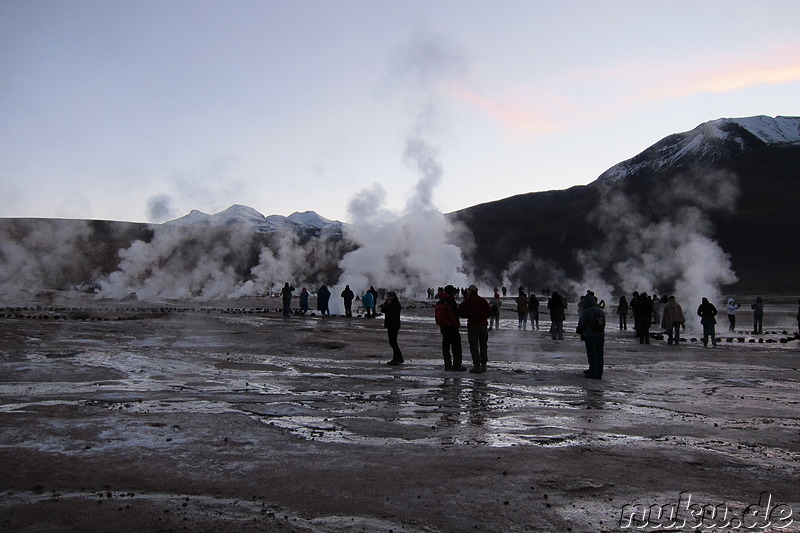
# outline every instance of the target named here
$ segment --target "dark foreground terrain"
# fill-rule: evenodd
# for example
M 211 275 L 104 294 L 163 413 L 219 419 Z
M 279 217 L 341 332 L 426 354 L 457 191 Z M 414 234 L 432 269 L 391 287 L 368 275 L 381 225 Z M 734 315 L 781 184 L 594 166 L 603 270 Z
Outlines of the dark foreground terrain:
M 583 345 L 574 333 L 556 342 L 543 330 L 520 332 L 509 308 L 501 330 L 491 335 L 487 374 L 444 372 L 429 302 L 406 302 L 400 340 L 407 362 L 401 368 L 386 367 L 389 352 L 381 320 L 282 316 L 258 300 L 196 305 L 175 302 L 122 304 L 84 300 L 62 301 L 57 297 L 42 305 L 29 304 L 5 311 L 0 324 L 0 532 L 132 531 L 308 531 L 312 532 L 517 531 L 555 532 L 654 531 L 800 531 L 800 342 L 795 340 L 794 299 L 766 299 L 765 335 L 748 334 L 749 316 L 740 314 L 741 331 L 729 335 L 722 323 L 720 347 L 704 349 L 690 330 L 685 343 L 673 347 L 658 339 L 645 346 L 610 324 L 606 342 L 606 372 L 603 381 L 585 380 Z

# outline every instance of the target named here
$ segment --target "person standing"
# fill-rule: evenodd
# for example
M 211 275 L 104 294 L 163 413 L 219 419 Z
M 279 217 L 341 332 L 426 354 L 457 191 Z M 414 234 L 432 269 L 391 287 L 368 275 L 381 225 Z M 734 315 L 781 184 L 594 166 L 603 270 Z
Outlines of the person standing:
M 348 285 L 346 285 L 345 289 L 342 291 L 341 296 L 343 298 L 345 311 L 345 315 L 348 319 L 352 317 L 352 302 L 355 296 L 355 295 Z
M 634 317 L 636 333 L 641 344 L 650 344 L 649 337 L 649 330 L 653 313 L 652 301 L 645 291 L 636 297 L 632 304 L 632 309 Z
M 435 305 L 434 309 L 436 325 L 439 325 L 442 338 L 442 354 L 446 371 L 465 371 L 467 368 L 462 365 L 463 361 L 461 337 L 459 332 L 460 324 L 458 313 L 458 307 L 455 301 L 455 288 L 451 285 L 447 285 L 439 294 L 439 299 Z
M 704 296 L 700 305 L 697 310 L 697 315 L 701 317 L 701 323 L 703 327 L 703 337 L 702 341 L 704 346 L 708 346 L 708 337 L 711 336 L 712 345 L 716 346 L 715 328 L 717 311 L 716 307 L 710 302 Z
M 486 371 L 488 360 L 488 318 L 490 314 L 490 307 L 487 301 L 478 295 L 478 289 L 473 283 L 468 289 L 467 297 L 458 305 L 458 313 L 460 317 L 467 318 L 467 325 L 468 341 L 474 367 L 470 369 L 470 373 L 480 373 Z
M 761 297 L 760 296 L 756 298 L 755 303 L 751 304 L 751 309 L 753 309 L 754 315 L 754 327 L 753 334 L 763 334 L 763 311 L 764 305 Z
M 403 356 L 398 344 L 398 337 L 401 324 L 401 306 L 396 294 L 393 290 L 386 293 L 386 299 L 380 307 L 381 312 L 384 314 L 384 328 L 386 328 L 388 334 L 389 344 L 393 352 L 393 358 L 386 364 L 391 365 L 399 365 L 404 363 Z
M 533 330 L 534 326 L 537 331 L 539 328 L 539 307 L 540 303 L 538 299 L 532 292 L 529 297 L 529 303 L 528 305 L 530 321 Z
M 740 308 L 740 304 L 735 302 L 734 298 L 729 298 L 726 305 L 726 310 L 729 323 L 729 331 L 735 331 L 736 321 L 736 311 Z
M 797 315 L 798 331 L 798 335 L 800 335 L 800 299 L 798 299 L 798 311 Z
M 528 310 L 528 306 L 529 302 L 528 298 L 523 289 L 519 288 L 518 296 L 515 300 L 517 305 L 518 321 L 518 330 L 527 330 Z
M 548 308 L 550 312 L 551 322 L 550 332 L 553 340 L 563 340 L 564 336 L 563 326 L 565 319 L 565 311 L 567 308 L 567 301 L 556 291 L 554 291 L 548 301 Z
M 602 379 L 604 363 L 604 339 L 605 317 L 604 311 L 600 309 L 594 296 L 588 294 L 582 298 L 582 310 L 577 326 L 576 331 L 581 337 L 585 344 L 589 369 L 583 372 L 587 378 L 594 379 Z
M 368 291 L 372 296 L 371 318 L 376 318 L 377 316 L 376 308 L 378 303 L 379 297 L 378 291 L 371 285 Z
M 305 315 L 309 309 L 309 298 L 310 294 L 305 286 L 303 287 L 300 294 L 299 299 L 301 315 Z
M 370 291 L 366 291 L 362 297 L 362 304 L 365 309 L 365 318 L 373 318 L 372 314 L 374 311 L 375 300 L 373 295 Z
M 320 312 L 322 316 L 330 316 L 329 305 L 330 295 L 331 295 L 330 291 L 327 287 L 326 284 L 322 284 L 317 293 L 317 307 Z
M 628 303 L 624 295 L 620 297 L 617 310 L 617 314 L 619 315 L 619 330 L 627 330 L 627 319 L 629 307 Z
M 668 337 L 668 346 L 674 343 L 677 345 L 680 341 L 680 328 L 684 325 L 685 321 L 684 315 L 681 307 L 677 302 L 674 296 L 669 296 L 668 300 L 663 309 L 662 318 L 662 326 L 666 330 Z
M 500 309 L 502 305 L 502 301 L 498 292 L 496 290 L 492 299 L 489 301 L 491 312 L 489 325 L 488 330 L 491 331 L 494 324 L 495 329 L 499 330 L 499 323 Z
M 291 311 L 291 306 L 292 294 L 294 291 L 296 289 L 287 282 L 281 290 L 281 294 L 283 307 L 283 317 L 290 317 Z

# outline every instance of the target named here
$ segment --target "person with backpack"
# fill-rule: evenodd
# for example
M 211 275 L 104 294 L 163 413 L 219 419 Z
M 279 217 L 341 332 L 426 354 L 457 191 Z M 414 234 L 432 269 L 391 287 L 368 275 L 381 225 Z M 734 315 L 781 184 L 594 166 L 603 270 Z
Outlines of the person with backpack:
M 467 369 L 462 364 L 462 344 L 459 330 L 460 324 L 458 313 L 458 308 L 454 297 L 456 290 L 453 285 L 447 285 L 439 294 L 439 299 L 434 307 L 435 318 L 436 324 L 440 327 L 440 331 L 442 336 L 442 352 L 446 371 L 464 371 Z
M 602 379 L 604 363 L 604 332 L 606 320 L 605 313 L 597 304 L 597 301 L 594 296 L 588 294 L 582 298 L 582 311 L 577 326 L 576 331 L 581 337 L 585 344 L 589 368 L 588 370 L 584 371 L 584 376 L 591 379 Z

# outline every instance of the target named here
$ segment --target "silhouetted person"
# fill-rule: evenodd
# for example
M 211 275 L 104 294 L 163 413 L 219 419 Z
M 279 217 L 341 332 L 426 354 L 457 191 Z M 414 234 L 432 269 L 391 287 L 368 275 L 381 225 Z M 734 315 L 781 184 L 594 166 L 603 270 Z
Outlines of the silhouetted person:
M 529 297 L 529 314 L 532 330 L 534 326 L 537 331 L 539 328 L 539 307 L 540 303 L 537 297 L 532 293 Z
M 301 315 L 305 315 L 309 309 L 309 298 L 310 294 L 305 286 L 303 287 L 300 294 L 299 299 Z
M 492 298 L 489 302 L 491 312 L 488 330 L 491 331 L 493 324 L 499 331 L 499 321 L 500 311 L 502 304 L 499 294 L 496 290 Z
M 649 330 L 653 312 L 652 305 L 652 301 L 645 291 L 637 296 L 632 303 L 632 307 L 637 335 L 641 344 L 649 344 Z
M 393 290 L 386 293 L 386 299 L 380 307 L 381 312 L 384 314 L 384 327 L 387 331 L 390 346 L 393 351 L 393 358 L 386 364 L 391 365 L 401 365 L 404 361 L 403 356 L 398 344 L 398 336 L 401 325 L 401 306 L 396 294 Z
M 372 314 L 372 318 L 375 318 L 377 315 L 376 308 L 378 303 L 379 297 L 378 291 L 371 285 L 368 291 L 368 292 L 372 294 L 373 298 Z
M 289 317 L 291 312 L 291 305 L 292 293 L 295 289 L 292 285 L 291 287 L 287 281 L 284 286 L 281 290 L 281 294 L 283 307 L 283 317 Z
M 565 311 L 567 308 L 567 301 L 556 291 L 554 291 L 549 299 L 547 305 L 550 313 L 551 323 L 550 332 L 553 340 L 563 340 L 564 336 L 564 331 L 563 327 L 565 319 Z
M 322 316 L 330 316 L 329 306 L 329 302 L 331 294 L 329 289 L 327 288 L 326 284 L 322 284 L 317 293 L 317 308 L 320 312 Z
M 800 299 L 798 299 L 798 311 L 797 315 L 798 329 L 798 335 L 800 335 Z
M 629 308 L 629 306 L 625 296 L 624 295 L 620 297 L 617 312 L 619 316 L 619 330 L 627 330 L 627 319 Z
M 576 330 L 585 344 L 589 368 L 588 370 L 584 371 L 584 375 L 591 379 L 602 379 L 604 363 L 604 339 L 605 317 L 604 311 L 600 309 L 594 296 L 587 293 L 582 299 L 582 309 Z
M 701 323 L 703 327 L 703 336 L 702 341 L 704 346 L 707 346 L 709 336 L 711 337 L 712 345 L 716 346 L 715 328 L 717 311 L 716 307 L 711 303 L 709 302 L 707 298 L 703 297 L 702 302 L 698 308 L 697 315 L 701 317 Z
M 751 309 L 753 309 L 754 327 L 753 334 L 763 334 L 763 302 L 760 296 L 756 298 L 755 303 L 751 304 Z
M 342 291 L 341 296 L 344 302 L 345 314 L 346 317 L 352 317 L 352 302 L 355 297 L 355 295 L 348 285 L 346 285 L 345 289 Z
M 462 364 L 462 344 L 459 330 L 460 324 L 458 313 L 458 307 L 454 297 L 456 290 L 453 285 L 447 285 L 439 294 L 439 299 L 435 305 L 434 310 L 436 324 L 440 327 L 440 331 L 442 336 L 442 353 L 444 362 L 445 370 L 462 371 L 467 370 Z
M 517 305 L 518 323 L 518 330 L 527 330 L 528 310 L 529 301 L 527 296 L 521 288 L 518 293 L 518 296 L 515 300 Z

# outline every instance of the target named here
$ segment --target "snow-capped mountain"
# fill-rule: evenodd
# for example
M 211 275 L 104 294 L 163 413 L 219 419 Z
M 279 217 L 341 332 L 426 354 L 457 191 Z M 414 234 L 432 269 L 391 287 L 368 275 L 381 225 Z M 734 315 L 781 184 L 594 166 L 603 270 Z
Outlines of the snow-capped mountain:
M 690 167 L 699 163 L 710 164 L 742 154 L 755 144 L 764 144 L 778 147 L 785 146 L 800 146 L 800 117 L 778 117 L 757 116 L 731 119 L 725 118 L 703 123 L 691 131 L 670 135 L 631 159 L 622 162 L 612 167 L 601 175 L 595 183 L 604 184 L 613 183 L 625 178 L 629 179 L 643 173 L 674 171 Z
M 800 254 L 791 230 L 796 224 L 800 185 L 800 117 L 753 117 L 709 121 L 690 131 L 669 135 L 639 154 L 610 168 L 592 183 L 563 190 L 527 193 L 474 206 L 448 215 L 464 223 L 472 233 L 477 251 L 473 258 L 475 269 L 496 273 L 517 260 L 526 280 L 552 280 L 554 271 L 559 277 L 582 276 L 587 256 L 577 255 L 574 250 L 604 250 L 623 258 L 631 254 L 609 246 L 609 235 L 623 235 L 635 243 L 643 243 L 643 236 L 658 234 L 659 222 L 686 223 L 702 210 L 704 236 L 715 241 L 730 258 L 741 289 L 779 292 L 798 285 L 796 272 Z M 622 258 L 615 269 L 605 264 L 593 265 L 609 279 L 629 271 Z M 531 249 L 531 257 L 519 262 L 520 250 Z M 670 248 L 668 244 L 650 244 L 651 250 Z M 623 221 L 634 221 L 641 226 L 633 228 Z M 685 238 L 685 230 L 675 233 Z
M 341 223 L 327 219 L 312 211 L 296 212 L 287 217 L 280 215 L 265 216 L 255 209 L 242 205 L 236 204 L 221 212 L 211 215 L 195 210 L 184 216 L 164 223 L 165 225 L 180 226 L 196 226 L 213 227 L 239 225 L 252 226 L 257 233 L 271 233 L 289 230 L 295 231 L 316 233 L 324 229 L 337 230 L 341 229 Z

